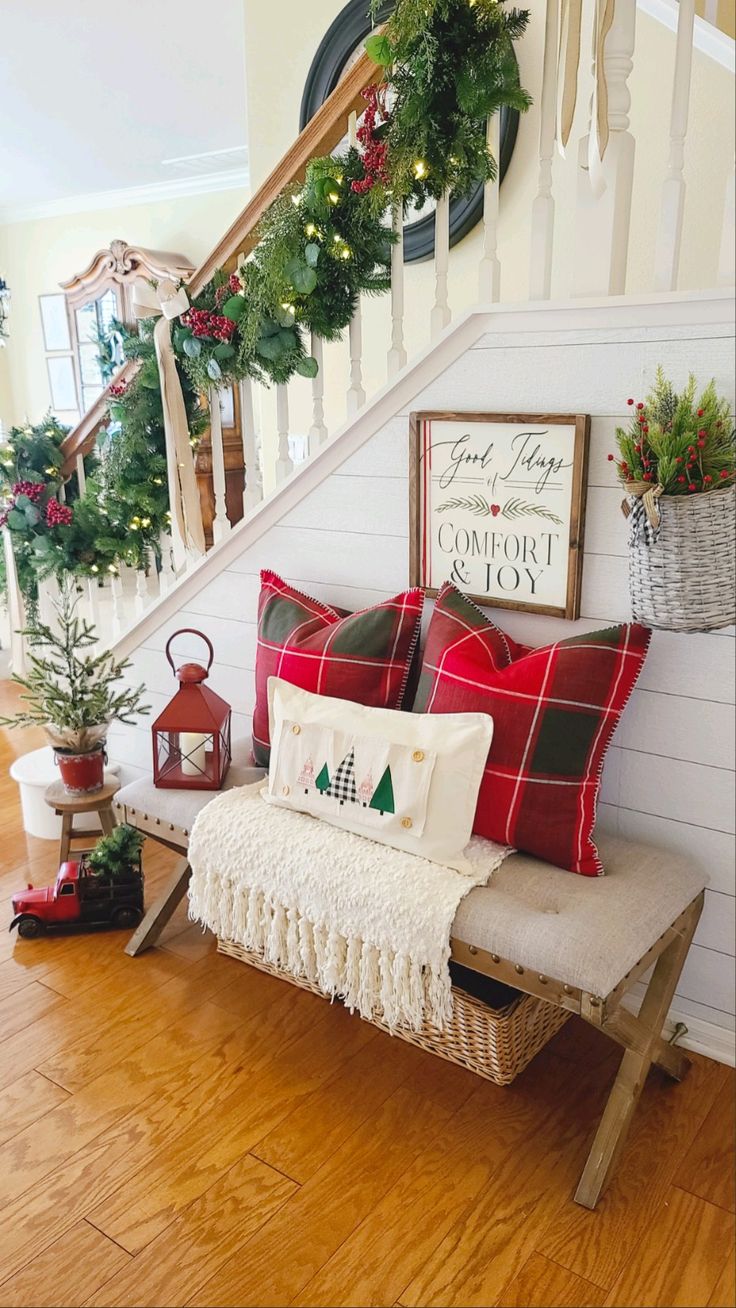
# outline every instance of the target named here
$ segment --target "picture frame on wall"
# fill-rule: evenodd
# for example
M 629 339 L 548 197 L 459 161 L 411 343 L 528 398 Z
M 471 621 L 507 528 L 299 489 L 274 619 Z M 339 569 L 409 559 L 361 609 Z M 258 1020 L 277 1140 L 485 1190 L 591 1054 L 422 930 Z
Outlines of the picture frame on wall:
M 448 580 L 480 605 L 523 610 L 571 619 L 579 617 L 590 423 L 590 415 L 489 413 L 425 411 L 410 414 L 410 584 L 422 586 L 431 597 Z

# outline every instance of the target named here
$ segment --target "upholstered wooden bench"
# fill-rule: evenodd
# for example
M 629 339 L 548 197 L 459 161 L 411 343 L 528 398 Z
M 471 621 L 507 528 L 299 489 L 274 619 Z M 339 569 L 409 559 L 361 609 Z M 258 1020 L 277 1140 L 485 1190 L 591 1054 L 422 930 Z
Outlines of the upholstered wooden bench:
M 682 1079 L 690 1063 L 683 1053 L 662 1038 L 663 1027 L 702 908 L 705 878 L 682 859 L 638 843 L 603 837 L 599 842 L 607 876 L 596 879 L 577 876 L 521 854 L 510 855 L 486 887 L 473 889 L 461 904 L 452 929 L 452 958 L 458 963 L 579 1016 L 623 1046 L 625 1052 L 574 1198 L 580 1205 L 594 1207 L 614 1167 L 652 1062 L 677 1081 Z M 118 816 L 185 856 L 160 901 L 149 911 L 126 949 L 133 955 L 152 945 L 186 890 L 190 874 L 186 860 L 187 838 L 197 814 L 212 796 L 209 792 L 156 790 L 151 781 L 141 780 L 123 788 L 115 798 Z M 626 992 L 653 966 L 637 1017 L 621 1003 Z M 229 772 L 229 786 L 257 779 L 257 769 Z

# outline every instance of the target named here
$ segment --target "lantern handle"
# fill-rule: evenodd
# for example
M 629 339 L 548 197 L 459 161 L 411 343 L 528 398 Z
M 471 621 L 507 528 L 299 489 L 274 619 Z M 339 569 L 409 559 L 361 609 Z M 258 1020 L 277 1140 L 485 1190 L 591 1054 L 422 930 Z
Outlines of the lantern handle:
M 214 649 L 212 643 L 206 635 L 197 629 L 189 628 L 183 628 L 173 633 L 167 642 L 165 649 L 167 659 L 175 675 L 177 672 L 173 658 L 170 652 L 170 647 L 175 638 L 179 635 L 184 634 L 193 634 L 199 637 L 204 641 L 208 648 L 209 654 L 209 660 L 206 671 L 210 671 L 214 658 Z

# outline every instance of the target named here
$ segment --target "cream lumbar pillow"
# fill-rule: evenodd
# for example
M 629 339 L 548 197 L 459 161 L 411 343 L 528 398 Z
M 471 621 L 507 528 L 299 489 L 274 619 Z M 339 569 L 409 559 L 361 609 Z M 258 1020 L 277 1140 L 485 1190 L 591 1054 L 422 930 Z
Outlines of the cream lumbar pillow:
M 493 733 L 493 720 L 485 713 L 415 714 L 374 707 L 306 692 L 274 676 L 268 680 L 271 755 L 268 782 L 263 795 L 269 802 L 311 814 L 341 828 L 466 873 L 471 868 L 462 853 L 471 835 L 478 793 Z

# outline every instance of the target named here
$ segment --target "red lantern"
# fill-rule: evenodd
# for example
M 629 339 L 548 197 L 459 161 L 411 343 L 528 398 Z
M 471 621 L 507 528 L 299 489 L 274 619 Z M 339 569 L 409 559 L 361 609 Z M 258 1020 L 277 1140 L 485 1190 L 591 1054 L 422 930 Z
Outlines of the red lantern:
M 208 676 L 214 657 L 213 645 L 204 634 L 194 629 L 182 629 L 172 635 L 166 645 L 166 656 L 180 684 L 179 690 L 152 726 L 154 784 L 159 788 L 220 789 L 231 762 L 231 708 L 222 698 L 202 684 Z M 187 633 L 198 635 L 209 649 L 209 661 L 206 669 L 197 663 L 189 662 L 176 669 L 170 651 L 171 642 L 179 635 Z

